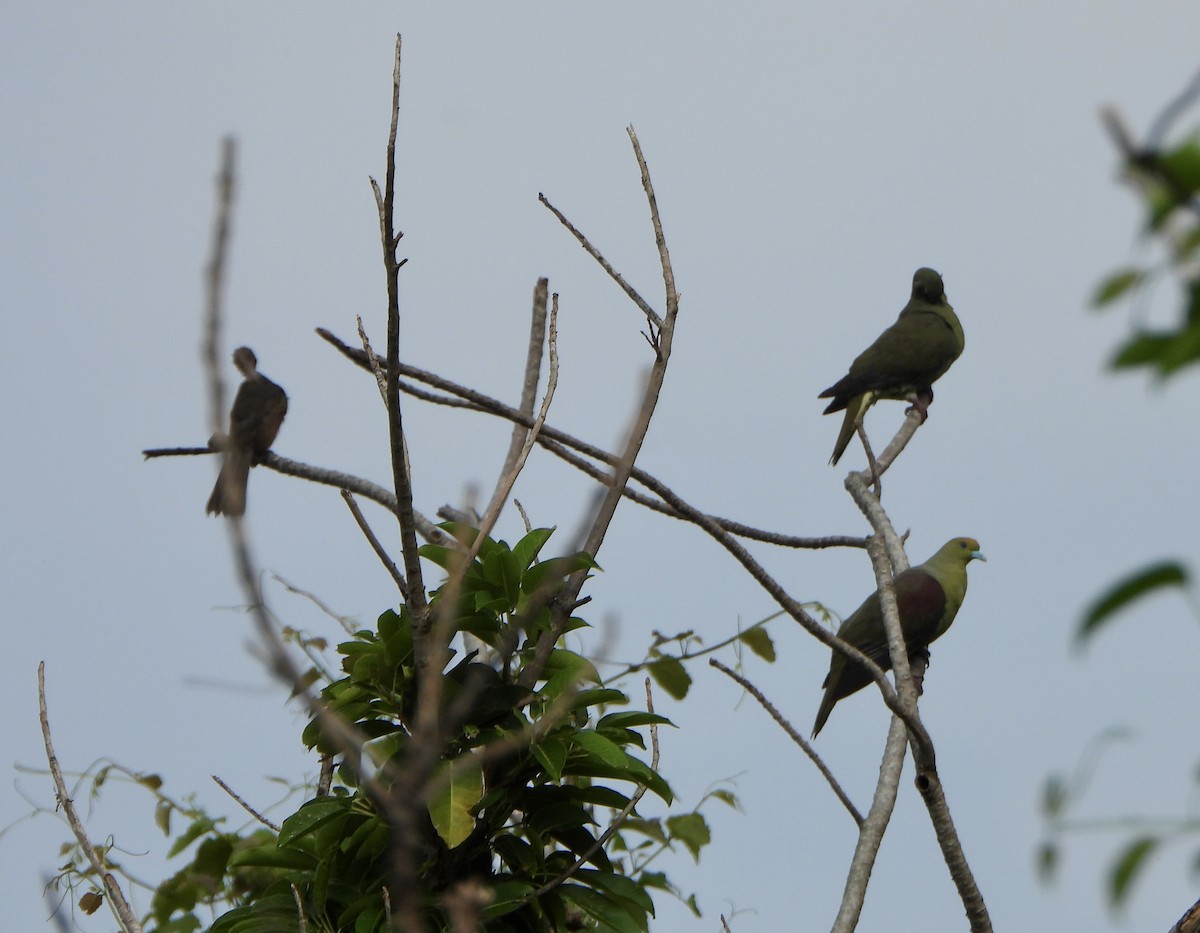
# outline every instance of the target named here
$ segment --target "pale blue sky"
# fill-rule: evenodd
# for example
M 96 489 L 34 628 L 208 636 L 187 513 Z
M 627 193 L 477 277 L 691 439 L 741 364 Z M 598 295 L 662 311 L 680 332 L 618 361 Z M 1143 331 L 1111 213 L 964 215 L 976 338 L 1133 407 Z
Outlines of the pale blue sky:
M 277 452 L 387 483 L 385 428 L 374 386 L 312 335 L 315 325 L 352 337 L 356 313 L 383 342 L 383 283 L 369 175 L 383 175 L 393 34 L 405 34 L 398 212 L 404 238 L 404 353 L 409 360 L 509 400 L 518 395 L 530 293 L 540 274 L 561 294 L 561 379 L 550 421 L 602 446 L 617 442 L 648 359 L 638 314 L 536 199 L 544 191 L 657 306 L 662 282 L 625 125 L 635 124 L 653 174 L 683 302 L 671 370 L 642 464 L 700 508 L 796 534 L 861 533 L 865 526 L 826 461 L 838 426 L 816 398 L 902 307 L 916 266 L 940 269 L 968 336 L 966 354 L 940 383 L 930 419 L 885 483 L 885 502 L 918 563 L 952 535 L 975 535 L 986 553 L 954 630 L 936 647 L 922 707 L 960 834 L 998 930 L 1167 929 L 1196 896 L 1189 845 L 1158 858 L 1120 927 L 1103 913 L 1103 878 L 1117 839 L 1085 836 L 1070 845 L 1059 885 L 1047 891 L 1033 877 L 1039 789 L 1048 771 L 1070 768 L 1093 734 L 1115 722 L 1135 729 L 1098 775 L 1088 812 L 1180 813 L 1188 798 L 1195 751 L 1195 627 L 1177 601 L 1153 601 L 1077 658 L 1067 648 L 1080 608 L 1109 578 L 1155 557 L 1195 553 L 1196 373 L 1154 391 L 1139 377 L 1111 378 L 1102 363 L 1129 325 L 1123 310 L 1096 318 L 1084 306 L 1095 281 L 1133 254 L 1137 212 L 1096 114 L 1114 103 L 1140 131 L 1197 68 L 1195 4 L 721 4 L 717 3 L 481 5 L 216 3 L 8 4 L 0 14 L 0 114 L 5 130 L 1 197 L 4 434 L 5 747 L 11 764 L 41 765 L 34 672 L 44 658 L 59 755 L 74 770 L 108 755 L 240 819 L 208 776 L 214 772 L 259 804 L 314 767 L 298 745 L 300 721 L 254 659 L 221 524 L 202 513 L 215 470 L 207 459 L 141 462 L 142 447 L 203 443 L 208 434 L 199 349 L 199 312 L 219 137 L 236 133 L 241 153 L 226 345 L 249 344 L 292 400 Z M 658 706 L 681 727 L 662 736 L 662 769 L 688 807 L 715 782 L 732 778 L 745 812 L 710 810 L 715 839 L 697 868 L 685 854 L 663 866 L 706 910 L 701 923 L 661 896 L 656 930 L 713 930 L 734 909 L 734 931 L 823 930 L 833 919 L 853 841 L 852 826 L 798 750 L 722 676 L 696 664 L 693 696 Z M 639 657 L 651 631 L 694 630 L 713 643 L 775 608 L 700 532 L 624 504 L 601 555 L 590 618 L 619 624 L 621 656 Z M 250 526 L 262 564 L 366 624 L 396 596 L 334 491 L 257 470 L 250 483 Z M 906 779 L 860 928 L 961 931 L 962 915 L 919 800 Z M 509 432 L 483 417 L 412 405 L 407 416 L 419 508 L 430 514 L 473 484 L 490 490 Z M 40 928 L 40 876 L 56 866 L 67 828 L 46 813 L 0 838 L 6 929 Z M 747 662 L 748 673 L 802 730 L 812 722 L 828 655 L 790 621 L 773 623 L 779 663 Z M 874 584 L 860 552 L 801 554 L 753 547 L 796 597 L 850 612 Z M 839 706 L 817 744 L 861 805 L 873 784 L 886 718 L 866 693 Z M 107 790 L 89 822 L 96 839 L 114 834 L 135 874 L 158 879 L 165 846 L 143 797 Z M 516 491 L 535 522 L 573 530 L 591 486 L 541 453 Z M 53 799 L 44 779 L 15 774 L 0 807 L 4 826 Z M 271 604 L 287 623 L 335 638 L 338 629 L 305 602 L 267 583 Z M 882 440 L 902 417 L 898 405 L 879 405 L 868 426 Z M 501 536 L 519 535 L 516 513 L 502 521 Z

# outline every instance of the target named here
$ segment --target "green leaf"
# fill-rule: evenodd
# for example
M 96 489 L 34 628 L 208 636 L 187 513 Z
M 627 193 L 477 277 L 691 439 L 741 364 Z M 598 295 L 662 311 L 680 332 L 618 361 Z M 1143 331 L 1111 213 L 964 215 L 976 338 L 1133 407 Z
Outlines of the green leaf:
M 561 587 L 563 580 L 571 574 L 581 570 L 599 570 L 599 566 L 587 552 L 580 551 L 574 554 L 552 558 L 538 563 L 529 568 L 522 577 L 521 586 L 523 593 L 532 594 L 544 588 L 551 595 Z
M 174 808 L 167 800 L 161 800 L 156 804 L 154 818 L 156 826 L 163 832 L 164 836 L 170 837 L 170 820 L 172 812 Z
M 1076 634 L 1076 645 L 1080 644 L 1095 635 L 1100 626 L 1110 621 L 1112 616 L 1133 602 L 1154 591 L 1169 587 L 1185 587 L 1189 585 L 1189 576 L 1185 567 L 1177 561 L 1162 561 L 1140 569 L 1119 581 L 1095 600 L 1084 614 Z
M 463 768 L 452 780 L 446 780 L 453 762 L 445 762 L 435 773 L 434 781 L 440 785 L 440 789 L 428 800 L 428 808 L 435 829 L 449 848 L 453 849 L 464 841 L 474 829 L 475 821 L 472 810 L 482 798 L 484 791 L 482 768 L 471 755 L 471 766 Z
M 197 839 L 215 829 L 216 824 L 210 817 L 204 816 L 193 821 L 184 832 L 172 845 L 168 851 L 168 858 L 173 857 L 181 852 Z
M 686 846 L 698 864 L 700 849 L 711 842 L 711 832 L 704 817 L 700 813 L 694 812 L 671 817 L 666 820 L 666 825 L 673 839 L 679 840 Z
M 1194 193 L 1200 189 L 1200 144 L 1194 137 L 1184 141 L 1174 149 L 1161 155 L 1159 159 L 1162 168 L 1176 184 Z
M 252 867 L 310 871 L 315 867 L 317 860 L 314 855 L 296 848 L 280 849 L 273 840 L 269 844 L 238 851 L 232 854 L 228 863 L 230 868 Z
M 1143 332 L 1132 337 L 1120 348 L 1109 364 L 1112 369 L 1123 369 L 1149 365 L 1157 365 L 1169 350 L 1174 335 L 1169 332 Z
M 548 699 L 555 699 L 566 689 L 579 686 L 588 681 L 599 684 L 600 678 L 592 662 L 580 655 L 566 649 L 559 648 L 552 651 L 542 673 L 542 677 L 545 682 L 541 692 Z
M 591 888 L 573 884 L 563 884 L 559 890 L 563 898 L 578 908 L 583 914 L 594 922 L 596 930 L 606 933 L 645 933 L 647 926 L 646 918 L 643 914 L 640 922 L 632 916 L 630 910 L 604 894 Z
M 772 664 L 776 659 L 776 654 L 772 639 L 764 627 L 758 626 L 739 633 L 739 639 L 755 654 Z
M 671 656 L 664 656 L 650 663 L 648 667 L 649 672 L 654 681 L 676 700 L 680 700 L 686 697 L 692 683 L 692 679 L 678 658 Z
M 492 886 L 493 901 L 482 911 L 484 917 L 489 918 L 499 917 L 519 909 L 525 905 L 529 896 L 536 890 L 537 886 L 528 881 L 520 880 L 507 880 L 499 882 Z
M 1129 267 L 1117 271 L 1102 281 L 1097 287 L 1091 301 L 1093 307 L 1099 308 L 1111 303 L 1128 291 L 1142 282 L 1146 276 L 1145 271 L 1134 267 Z
M 631 756 L 624 767 L 615 767 L 602 762 L 594 756 L 579 756 L 569 759 L 563 775 L 577 775 L 626 781 L 645 786 L 668 804 L 673 801 L 673 794 L 669 786 L 663 778 L 646 764 Z
M 345 798 L 326 797 L 315 799 L 304 804 L 296 813 L 284 820 L 278 838 L 278 845 L 282 847 L 287 846 L 310 834 L 333 819 L 345 816 L 352 802 Z
M 568 741 L 592 757 L 604 764 L 616 768 L 627 768 L 633 760 L 616 744 L 607 738 L 591 730 L 579 730 L 567 734 Z
M 561 738 L 552 735 L 546 738 L 532 746 L 532 752 L 554 782 L 561 780 L 563 769 L 567 760 L 568 748 L 567 742 Z
M 669 719 L 652 713 L 640 711 L 624 711 L 607 714 L 599 720 L 596 726 L 597 730 L 608 728 L 616 729 L 631 728 L 648 725 L 658 725 L 675 726 Z
M 555 528 L 539 528 L 531 531 L 527 534 L 513 547 L 512 552 L 522 572 L 528 569 L 536 558 L 544 545 L 554 533 Z
M 590 688 L 592 689 L 581 690 L 573 700 L 570 707 L 571 710 L 583 709 L 589 706 L 604 704 L 618 703 L 623 704 L 628 703 L 628 697 L 621 691 L 610 688 Z
M 630 816 L 621 824 L 621 832 L 636 832 L 663 845 L 669 844 L 669 837 L 662 824 L 661 820 L 656 818 L 646 819 L 635 816 Z
M 1115 908 L 1122 906 L 1131 892 L 1131 887 L 1144 867 L 1148 858 L 1162 841 L 1154 836 L 1143 836 L 1130 843 L 1116 861 L 1111 874 L 1109 894 L 1111 906 Z
M 653 901 L 644 889 L 644 886 L 625 875 L 600 871 L 592 868 L 582 868 L 576 871 L 575 876 L 578 880 L 587 882 L 591 887 L 602 889 L 615 897 L 633 904 L 638 912 L 654 916 Z

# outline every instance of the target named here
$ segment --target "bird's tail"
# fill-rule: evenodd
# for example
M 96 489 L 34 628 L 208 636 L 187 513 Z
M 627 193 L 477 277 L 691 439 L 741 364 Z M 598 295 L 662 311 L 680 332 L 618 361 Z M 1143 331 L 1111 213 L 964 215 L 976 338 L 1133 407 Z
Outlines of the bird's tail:
M 862 417 L 875 400 L 875 392 L 868 391 L 851 399 L 846 406 L 843 422 L 830 461 L 830 465 L 836 465 L 848 446 L 855 433 L 857 420 Z
M 244 515 L 249 470 L 251 466 L 252 456 L 251 451 L 234 448 L 228 452 L 206 507 L 206 513 L 221 515 L 238 516 Z

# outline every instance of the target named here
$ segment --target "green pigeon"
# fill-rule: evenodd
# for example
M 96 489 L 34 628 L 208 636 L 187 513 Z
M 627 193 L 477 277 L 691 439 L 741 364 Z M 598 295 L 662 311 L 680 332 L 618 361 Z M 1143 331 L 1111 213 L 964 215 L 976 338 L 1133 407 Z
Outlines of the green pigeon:
M 950 540 L 924 564 L 907 569 L 894 578 L 893 587 L 898 606 L 902 631 L 910 654 L 928 646 L 949 628 L 961 606 L 967 589 L 966 565 L 973 559 L 986 560 L 976 539 L 961 537 Z M 837 632 L 838 636 L 856 647 L 886 671 L 892 667 L 878 590 L 843 622 Z M 851 662 L 839 652 L 833 651 L 829 672 L 822 685 L 825 691 L 812 732 L 814 738 L 822 728 L 836 703 L 873 681 L 861 664 Z
M 925 418 L 928 405 L 933 399 L 932 384 L 946 372 L 963 351 L 965 343 L 962 327 L 946 297 L 941 276 L 933 269 L 922 267 L 914 273 L 911 298 L 896 321 L 853 361 L 847 375 L 817 397 L 832 399 L 823 414 L 846 410 L 845 418 L 829 463 L 835 466 L 855 433 L 855 423 L 877 399 L 909 399 Z

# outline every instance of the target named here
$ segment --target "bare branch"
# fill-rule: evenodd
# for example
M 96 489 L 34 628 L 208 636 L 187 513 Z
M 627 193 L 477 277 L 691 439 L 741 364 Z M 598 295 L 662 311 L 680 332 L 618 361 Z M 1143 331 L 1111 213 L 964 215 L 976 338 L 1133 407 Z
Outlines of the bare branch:
M 906 745 L 906 727 L 898 717 L 892 717 L 876 789 L 868 814 L 861 827 L 849 870 L 838 914 L 832 928 L 832 933 L 852 933 L 857 926 L 872 869 L 895 803 Z
M 710 659 L 709 664 L 731 678 L 749 692 L 788 735 L 813 762 L 860 829 L 864 821 L 862 816 L 824 762 L 812 746 L 790 723 L 766 697 L 763 693 L 748 680 L 716 659 Z
M 544 194 L 539 193 L 538 200 L 552 212 L 559 220 L 576 238 L 587 252 L 593 257 L 643 313 L 652 326 L 657 328 L 663 325 L 662 319 L 640 295 L 590 242 L 586 236 L 572 224 L 560 210 L 554 206 Z
M 519 411 L 524 418 L 532 418 L 541 368 L 543 348 L 546 338 L 546 326 L 548 291 L 548 279 L 538 278 L 534 291 L 526 364 L 523 381 Z M 503 505 L 512 486 L 506 487 L 505 480 L 513 471 L 525 447 L 531 430 L 520 422 L 514 422 L 510 444 L 491 502 L 485 510 L 485 514 L 495 509 L 497 500 Z
M 482 393 L 403 362 L 400 366 L 401 374 L 455 395 L 463 401 L 441 398 L 402 383 L 402 390 L 411 395 L 436 403 L 468 408 L 531 427 L 534 421 L 515 409 Z M 617 455 L 590 444 L 548 424 L 539 433 L 538 443 L 557 456 L 601 482 L 607 484 L 610 473 L 569 452 L 568 447 L 609 466 L 617 464 Z M 718 525 L 736 535 L 784 547 L 817 549 L 833 547 L 866 547 L 866 538 L 840 535 L 818 536 L 798 536 L 763 530 L 720 516 L 708 515 Z M 622 493 L 631 500 L 678 520 L 691 521 L 689 515 L 681 513 L 661 501 L 650 498 L 627 487 Z M 353 362 L 369 371 L 369 362 L 363 352 L 347 345 L 325 328 L 317 328 L 316 332 Z M 648 488 L 666 487 L 663 483 L 636 465 L 630 477 Z
M 349 490 L 341 489 L 342 496 L 356 522 L 376 554 L 395 582 L 403 600 L 407 600 L 408 586 L 402 574 L 385 550 L 366 520 Z
M 45 692 L 44 661 L 39 663 L 38 680 L 39 715 L 49 769 L 56 788 L 56 795 L 74 835 L 97 877 L 101 879 L 110 904 L 126 933 L 142 933 L 142 927 L 126 900 L 120 887 L 112 873 L 108 871 L 105 861 L 90 840 L 69 795 L 52 741 Z
M 217 182 L 217 203 L 212 234 L 209 260 L 206 266 L 206 299 L 204 336 L 202 358 L 206 368 L 216 371 L 220 354 L 221 310 L 225 280 L 225 265 L 232 225 L 232 211 L 235 189 L 236 143 L 232 136 L 222 139 L 220 166 Z M 218 380 L 210 385 L 210 417 L 211 433 L 216 436 L 221 432 L 223 415 L 226 409 L 224 381 Z
M 387 145 L 385 187 L 380 200 L 377 183 L 372 183 L 376 193 L 388 299 L 387 312 L 387 378 L 386 393 L 393 482 L 397 504 L 404 574 L 409 586 L 406 601 L 415 621 L 414 635 L 419 643 L 428 625 L 425 615 L 426 601 L 416 535 L 411 474 L 400 403 L 399 384 L 399 271 L 403 263 L 397 258 L 397 246 L 400 238 L 395 229 L 394 211 L 396 188 L 396 141 L 400 100 L 401 38 L 397 34 L 392 85 L 391 119 Z M 401 916 L 416 908 L 402 903 L 398 905 Z
M 277 834 L 280 832 L 280 827 L 269 820 L 253 808 L 224 781 L 218 776 L 214 774 L 210 776 L 214 782 L 218 784 L 226 793 L 257 821 Z

